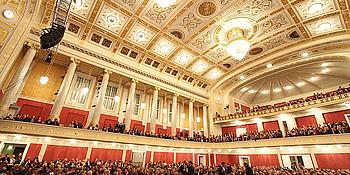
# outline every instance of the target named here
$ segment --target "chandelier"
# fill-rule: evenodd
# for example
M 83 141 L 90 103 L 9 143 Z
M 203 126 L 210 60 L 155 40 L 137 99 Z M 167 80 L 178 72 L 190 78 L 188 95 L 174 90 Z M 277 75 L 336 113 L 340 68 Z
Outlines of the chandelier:
M 248 40 L 244 37 L 244 32 L 243 30 L 238 28 L 235 28 L 231 30 L 231 31 L 227 33 L 229 40 L 228 44 L 226 46 L 226 52 L 232 56 L 239 61 L 240 61 L 245 57 L 249 50 L 251 45 L 250 44 Z
M 166 8 L 172 5 L 177 1 L 175 0 L 156 0 L 156 4 L 157 3 L 159 7 L 164 8 Z

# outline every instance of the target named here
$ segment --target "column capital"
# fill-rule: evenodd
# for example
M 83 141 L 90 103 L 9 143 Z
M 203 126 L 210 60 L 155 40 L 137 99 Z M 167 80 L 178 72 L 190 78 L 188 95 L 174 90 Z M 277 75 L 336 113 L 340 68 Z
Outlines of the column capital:
M 133 78 L 131 80 L 132 83 L 138 83 L 139 81 Z
M 80 63 L 80 59 L 75 58 L 71 57 L 70 56 L 70 60 L 72 63 L 79 64 Z
M 158 87 L 153 87 L 155 88 L 153 89 L 158 91 L 162 89 Z
M 113 72 L 107 69 L 104 69 L 104 74 L 109 74 L 110 76 Z
M 195 102 L 195 100 L 191 98 L 190 97 L 189 102 L 193 102 L 191 103 Z
M 32 42 L 27 41 L 27 42 L 24 43 L 24 47 L 29 48 L 31 48 L 35 50 L 39 50 L 40 49 L 40 45 Z
M 174 97 L 178 97 L 180 95 L 176 93 L 173 94 Z

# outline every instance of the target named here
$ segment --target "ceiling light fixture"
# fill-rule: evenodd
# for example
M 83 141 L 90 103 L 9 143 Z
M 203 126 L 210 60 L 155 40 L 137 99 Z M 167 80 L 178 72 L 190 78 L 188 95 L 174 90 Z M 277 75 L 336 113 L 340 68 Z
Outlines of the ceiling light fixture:
M 106 18 L 107 24 L 110 26 L 116 26 L 119 22 L 119 16 L 118 18 L 117 14 L 109 14 Z
M 331 29 L 332 27 L 331 23 L 327 22 L 323 22 L 318 25 L 318 29 L 321 31 L 327 31 Z
M 289 86 L 285 86 L 284 89 L 289 90 L 293 88 L 293 86 L 287 85 Z
M 321 67 L 325 67 L 329 66 L 330 63 L 323 63 L 322 62 Z
M 179 58 L 179 62 L 182 64 L 184 64 L 188 62 L 189 60 L 189 56 L 185 54 L 181 55 Z
M 231 40 L 226 47 L 226 51 L 237 60 L 240 61 L 245 57 L 249 50 L 251 45 L 248 40 L 244 37 L 244 32 L 242 29 L 234 28 L 228 34 L 228 38 Z
M 45 85 L 48 81 L 49 79 L 47 75 L 42 75 L 40 78 L 40 84 Z
M 268 90 L 264 90 L 260 92 L 263 94 L 268 94 Z
M 83 4 L 83 0 L 77 0 L 73 1 L 75 5 L 74 7 L 76 8 L 80 8 Z
M 317 12 L 323 9 L 324 7 L 322 3 L 318 2 L 316 3 L 312 3 L 314 4 L 309 5 L 308 10 L 313 13 Z
M 281 88 L 276 88 L 272 91 L 277 92 L 281 92 Z
M 298 82 L 296 85 L 299 87 L 303 86 L 305 83 L 306 82 Z
M 308 52 L 305 52 L 301 53 L 301 56 L 304 57 L 304 58 L 309 56 L 309 53 Z
M 318 80 L 318 77 L 316 76 L 313 77 L 312 78 L 311 76 L 310 81 L 314 81 Z
M 172 5 L 177 1 L 175 0 L 156 0 L 156 4 L 157 3 L 159 7 L 164 8 L 166 8 Z
M 250 94 L 257 92 L 254 90 L 249 90 L 248 93 L 252 93 Z
M 249 88 L 245 87 L 240 90 L 242 91 L 247 91 L 248 89 Z
M 145 41 L 147 36 L 147 33 L 145 31 L 139 30 L 141 31 L 137 31 L 135 34 L 135 37 L 140 41 Z
M 272 63 L 268 63 L 266 66 L 266 68 L 270 69 L 271 68 L 273 67 Z
M 170 47 L 168 43 L 164 43 L 160 45 L 159 44 L 159 48 L 160 52 L 164 54 L 164 53 L 168 53 L 170 51 Z
M 14 18 L 14 12 L 12 10 L 8 9 L 7 9 L 3 11 L 3 16 L 8 19 L 10 19 Z
M 244 74 L 243 76 L 242 74 L 239 78 L 240 80 L 244 80 L 245 78 Z
M 326 73 L 330 71 L 330 69 L 329 68 L 325 68 L 324 69 L 323 68 L 321 72 L 323 73 Z

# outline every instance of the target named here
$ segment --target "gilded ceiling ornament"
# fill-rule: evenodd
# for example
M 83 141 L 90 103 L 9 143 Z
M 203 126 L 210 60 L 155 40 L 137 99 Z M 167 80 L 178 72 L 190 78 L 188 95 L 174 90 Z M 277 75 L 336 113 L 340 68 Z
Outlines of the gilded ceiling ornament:
M 195 42 L 191 44 L 194 46 L 198 49 L 203 49 L 208 45 L 210 45 L 212 43 L 211 34 L 212 31 L 209 31 L 201 37 L 195 40 Z
M 283 40 L 281 36 L 279 36 L 277 37 L 272 39 L 268 41 L 263 43 L 263 45 L 268 49 L 266 50 L 273 49 L 276 47 L 280 46 L 285 43 L 287 42 Z
M 216 60 L 220 59 L 226 55 L 226 52 L 224 48 L 222 47 L 217 48 L 215 51 L 214 51 L 209 54 L 210 57 L 216 59 Z
M 202 22 L 202 20 L 198 18 L 197 19 L 193 13 L 189 13 L 188 16 L 183 19 L 183 23 L 180 24 L 180 26 L 181 26 L 188 30 L 189 31 L 193 30 L 194 29 L 199 26 Z
M 154 4 L 153 6 L 146 14 L 147 17 L 152 20 L 156 20 L 154 21 L 159 24 L 163 22 L 167 17 L 167 15 L 173 11 L 177 6 L 177 4 L 172 5 L 169 7 L 165 8 L 161 8 L 158 4 Z
M 275 3 L 273 3 L 273 0 L 254 0 L 251 5 L 246 6 L 246 7 L 238 11 L 238 14 L 244 14 L 255 15 L 260 14 L 260 13 L 272 8 L 275 7 Z
M 214 3 L 210 2 L 205 2 L 201 4 L 198 8 L 198 13 L 202 15 L 203 16 L 209 16 L 213 14 L 216 10 L 216 5 Z
M 230 0 L 221 0 L 221 4 L 224 5 L 228 4 L 228 3 L 232 1 Z
M 277 15 L 279 16 L 274 17 L 266 22 L 262 24 L 263 31 L 262 32 L 260 35 L 263 35 L 274 30 L 279 28 L 284 25 L 286 25 L 288 23 L 285 17 L 286 16 L 281 15 Z
M 122 2 L 130 6 L 133 6 L 136 2 L 136 0 L 122 0 Z

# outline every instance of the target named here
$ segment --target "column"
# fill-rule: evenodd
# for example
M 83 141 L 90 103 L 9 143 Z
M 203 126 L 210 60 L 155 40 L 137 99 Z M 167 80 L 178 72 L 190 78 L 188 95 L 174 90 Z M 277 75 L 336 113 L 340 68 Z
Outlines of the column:
M 154 133 L 155 133 L 155 129 L 156 121 L 157 113 L 156 108 L 157 110 L 158 94 L 159 88 L 155 87 L 153 94 L 152 106 L 151 117 L 150 131 Z
M 279 119 L 278 120 L 278 124 L 284 138 L 286 135 L 286 133 L 285 128 L 283 124 L 283 121 Z
M 264 129 L 262 122 L 260 118 L 258 118 L 256 119 L 257 127 L 258 131 L 263 131 Z
M 117 115 L 119 116 L 118 121 L 120 117 L 121 118 L 122 118 L 120 114 L 121 112 L 122 114 L 121 109 L 121 104 L 123 91 L 122 80 L 121 78 L 119 81 L 117 92 L 117 94 L 119 101 L 116 101 L 117 105 L 116 104 Z
M 71 62 L 69 65 L 66 73 L 63 80 L 56 98 L 54 104 L 49 118 L 52 119 L 57 119 L 59 120 L 60 113 L 62 109 L 64 102 L 68 94 L 73 78 L 77 65 L 79 62 L 80 61 L 72 58 L 71 57 Z
M 192 137 L 193 137 L 193 120 L 194 122 L 193 117 L 193 104 L 194 100 L 190 99 L 189 102 L 189 136 Z
M 311 113 L 315 116 L 316 121 L 318 125 L 322 125 L 326 122 L 325 121 L 322 113 L 323 112 L 318 109 L 313 109 Z
M 28 73 L 28 71 L 37 51 L 35 47 L 33 46 L 29 46 L 25 54 L 22 59 L 21 63 L 13 77 L 9 85 L 10 86 L 5 89 L 4 95 L 1 101 L 1 106 L 0 110 L 3 111 L 0 113 L 7 113 L 11 104 L 15 104 L 17 100 L 16 95 L 20 89 L 21 86 Z
M 177 108 L 177 96 L 179 95 L 175 94 L 173 95 L 172 110 L 172 125 L 171 130 L 172 135 L 176 135 L 176 129 L 178 121 Z
M 200 130 L 199 125 L 199 123 L 197 119 L 198 119 L 199 115 L 199 107 L 197 107 L 196 110 L 195 123 L 194 121 L 195 125 L 194 129 L 197 133 L 198 130 Z
M 125 121 L 125 129 L 128 130 L 130 129 L 130 127 L 132 116 L 133 103 L 136 89 L 136 85 L 137 81 L 134 79 L 132 79 L 130 89 L 129 88 L 128 102 L 126 110 Z
M 163 108 L 161 112 L 162 112 L 163 118 L 163 129 L 166 129 L 167 128 L 168 118 L 168 108 L 167 110 L 168 106 L 168 100 L 166 95 L 165 95 L 163 103 Z
M 203 105 L 203 126 L 204 136 L 208 137 L 209 136 L 208 133 L 208 128 L 207 113 L 207 105 Z
M 108 85 L 109 77 L 112 72 L 108 71 L 109 70 L 104 70 L 103 78 L 101 83 L 99 91 L 95 108 L 91 124 L 94 126 L 97 124 L 99 124 L 100 116 L 100 115 L 104 108 L 103 102 L 104 102 L 106 90 Z
M 180 131 L 183 131 L 184 128 L 185 114 L 184 108 L 185 104 L 185 100 L 183 100 L 181 105 L 180 116 Z
M 149 115 L 149 107 L 150 95 L 146 94 L 145 93 L 145 98 L 146 108 L 144 109 L 143 118 L 142 117 L 143 121 L 142 123 L 145 127 L 145 132 L 146 130 L 148 117 Z

